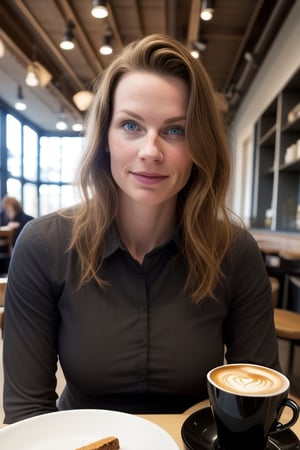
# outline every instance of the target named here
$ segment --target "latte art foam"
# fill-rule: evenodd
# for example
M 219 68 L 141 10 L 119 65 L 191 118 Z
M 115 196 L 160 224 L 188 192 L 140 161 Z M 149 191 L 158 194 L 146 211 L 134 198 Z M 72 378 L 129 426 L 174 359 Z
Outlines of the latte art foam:
M 219 388 L 236 394 L 247 395 L 273 395 L 284 391 L 289 388 L 288 380 L 278 372 L 264 367 L 252 365 L 226 365 L 211 371 L 210 378 L 213 383 Z

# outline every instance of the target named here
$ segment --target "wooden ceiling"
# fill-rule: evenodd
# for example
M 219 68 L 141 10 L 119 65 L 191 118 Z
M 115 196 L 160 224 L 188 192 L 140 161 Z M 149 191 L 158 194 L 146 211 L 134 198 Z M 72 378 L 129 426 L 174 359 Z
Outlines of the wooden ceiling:
M 42 130 L 51 132 L 55 130 L 55 125 L 60 109 L 64 106 L 69 124 L 82 119 L 82 113 L 75 107 L 72 97 L 79 90 L 90 89 L 96 76 L 107 66 L 126 43 L 146 35 L 157 32 L 171 34 L 191 49 L 194 45 L 205 44 L 205 50 L 201 51 L 201 59 L 212 79 L 216 90 L 221 94 L 227 110 L 225 114 L 230 124 L 263 59 L 281 27 L 295 0 L 216 0 L 213 21 L 205 22 L 200 19 L 201 0 L 108 0 L 109 16 L 105 19 L 96 19 L 91 14 L 92 0 L 0 0 L 0 36 L 5 46 L 5 54 L 0 60 L 0 98 L 5 105 L 14 106 L 18 85 L 22 85 L 28 108 L 22 115 Z M 33 60 L 37 60 L 51 73 L 52 79 L 46 87 L 37 87 L 31 88 L 25 85 L 26 67 Z M 73 21 L 75 49 L 68 51 L 62 50 L 59 46 L 67 21 Z M 114 52 L 112 56 L 103 56 L 98 52 L 107 28 L 111 29 Z

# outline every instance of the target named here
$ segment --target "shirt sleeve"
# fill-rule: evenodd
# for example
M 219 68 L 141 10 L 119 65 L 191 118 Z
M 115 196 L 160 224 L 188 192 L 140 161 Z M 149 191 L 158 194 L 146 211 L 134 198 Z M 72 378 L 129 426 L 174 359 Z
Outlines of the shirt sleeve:
M 250 362 L 268 366 L 280 370 L 278 354 L 278 347 L 273 318 L 274 314 L 271 287 L 261 253 L 253 237 L 247 232 L 243 232 L 237 238 L 234 244 L 231 262 L 229 256 L 229 265 L 233 268 L 227 279 L 229 296 L 228 305 L 228 315 L 224 323 L 224 334 L 226 346 L 226 358 L 229 363 L 242 362 Z
M 5 302 L 5 320 L 3 342 L 4 385 L 3 398 L 5 416 L 4 423 L 12 423 L 24 418 L 56 410 L 56 379 L 55 375 L 57 367 L 57 329 L 59 322 L 57 307 L 57 297 L 51 284 L 51 262 L 47 245 L 39 233 L 38 228 L 30 223 L 23 231 L 15 247 L 9 269 L 7 290 Z

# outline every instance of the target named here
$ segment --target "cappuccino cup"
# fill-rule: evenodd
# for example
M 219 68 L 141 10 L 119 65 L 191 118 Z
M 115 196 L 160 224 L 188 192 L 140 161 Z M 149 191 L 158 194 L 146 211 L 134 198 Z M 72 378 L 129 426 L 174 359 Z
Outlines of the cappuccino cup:
M 288 398 L 288 393 L 290 385 L 288 378 L 278 371 L 259 365 L 244 363 L 238 364 L 226 364 L 215 368 L 208 372 L 207 377 L 208 393 L 218 435 L 217 448 L 224 450 L 240 449 L 247 450 L 264 450 L 267 446 L 268 436 L 288 429 L 297 421 L 299 414 L 299 407 L 296 402 Z M 283 424 L 279 421 L 284 408 L 290 408 L 292 418 Z

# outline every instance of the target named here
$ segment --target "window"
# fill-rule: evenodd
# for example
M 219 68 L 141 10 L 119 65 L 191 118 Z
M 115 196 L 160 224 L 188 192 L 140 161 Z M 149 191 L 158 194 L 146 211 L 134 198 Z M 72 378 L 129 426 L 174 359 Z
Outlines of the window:
M 33 181 L 37 181 L 38 153 L 38 137 L 36 132 L 27 126 L 24 126 L 24 141 L 23 164 L 23 177 L 27 180 Z
M 21 177 L 21 152 L 22 130 L 20 121 L 15 118 L 12 115 L 8 114 L 6 119 L 7 135 L 6 143 L 7 149 L 7 169 L 11 176 Z
M 4 188 L 8 194 L 17 198 L 21 203 L 26 213 L 36 217 L 40 216 L 61 208 L 70 206 L 77 202 L 73 185 L 76 168 L 82 151 L 84 139 L 80 137 L 53 137 L 41 136 L 31 127 L 23 123 L 11 114 L 6 114 L 6 126 L 7 174 L 3 170 Z
M 23 187 L 23 208 L 26 213 L 34 217 L 38 217 L 38 198 L 37 185 L 33 183 L 25 183 Z

